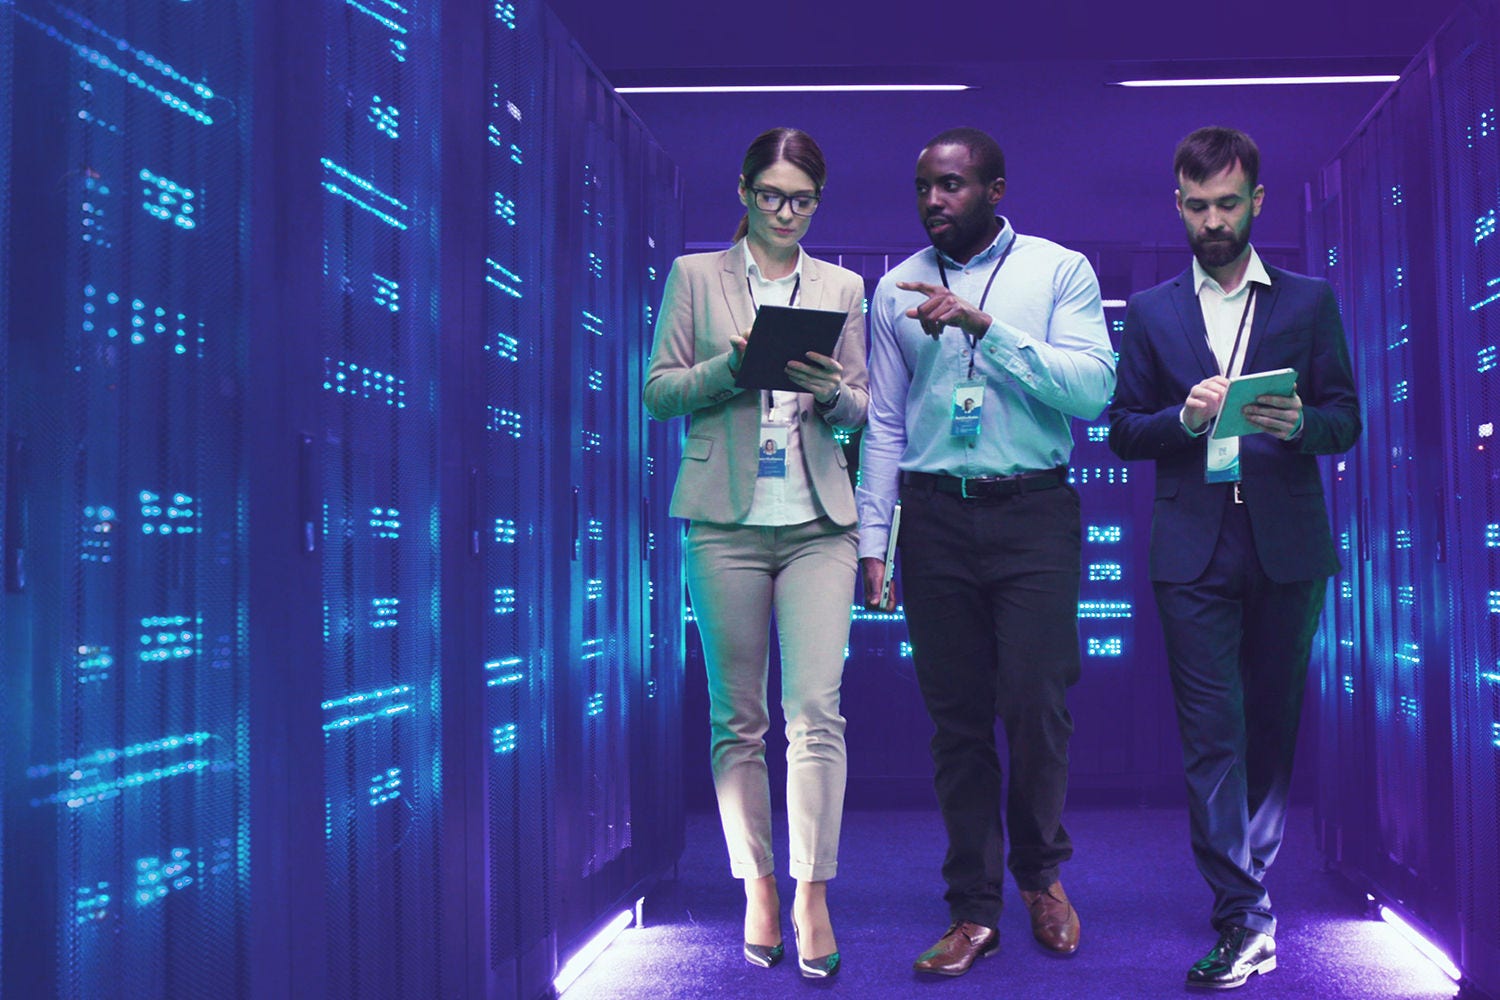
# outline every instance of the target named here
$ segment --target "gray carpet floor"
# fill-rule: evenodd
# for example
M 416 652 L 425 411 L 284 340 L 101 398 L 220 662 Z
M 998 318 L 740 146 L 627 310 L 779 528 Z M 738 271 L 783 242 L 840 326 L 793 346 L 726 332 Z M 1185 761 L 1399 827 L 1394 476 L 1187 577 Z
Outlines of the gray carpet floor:
M 932 811 L 850 811 L 844 821 L 839 877 L 830 885 L 830 903 L 844 965 L 833 981 L 807 984 L 796 973 L 788 913 L 794 885 L 783 876 L 780 888 L 788 959 L 771 971 L 748 967 L 739 954 L 744 899 L 739 883 L 730 878 L 716 815 L 689 814 L 686 849 L 675 874 L 646 896 L 644 927 L 630 929 L 565 993 L 565 1000 L 619 998 L 798 997 L 821 991 L 854 998 L 1140 998 L 1205 996 L 1182 985 L 1185 972 L 1216 940 L 1206 920 L 1211 899 L 1188 854 L 1186 814 L 1182 809 L 1071 809 L 1065 818 L 1076 848 L 1062 879 L 1082 919 L 1081 951 L 1070 959 L 1054 958 L 1031 941 L 1026 915 L 1013 884 L 1008 890 L 999 950 L 958 979 L 931 979 L 911 972 L 912 959 L 941 935 L 947 922 L 939 871 L 944 841 L 939 817 Z M 1322 866 L 1309 810 L 1299 809 L 1290 818 L 1286 844 L 1267 881 L 1279 919 L 1277 971 L 1252 979 L 1235 997 L 1382 1000 L 1431 1000 L 1455 996 L 1455 985 L 1401 941 L 1392 929 L 1363 915 L 1363 897 Z M 778 848 L 785 857 L 785 829 Z

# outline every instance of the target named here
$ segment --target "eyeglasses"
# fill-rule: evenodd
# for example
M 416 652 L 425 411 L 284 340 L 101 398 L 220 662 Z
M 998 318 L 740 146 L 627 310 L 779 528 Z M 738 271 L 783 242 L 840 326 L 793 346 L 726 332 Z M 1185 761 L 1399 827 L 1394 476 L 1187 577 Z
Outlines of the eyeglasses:
M 790 203 L 792 212 L 796 215 L 805 217 L 812 216 L 819 206 L 820 198 L 815 195 L 788 195 L 771 189 L 753 188 L 755 206 L 765 213 L 778 213 L 784 204 Z

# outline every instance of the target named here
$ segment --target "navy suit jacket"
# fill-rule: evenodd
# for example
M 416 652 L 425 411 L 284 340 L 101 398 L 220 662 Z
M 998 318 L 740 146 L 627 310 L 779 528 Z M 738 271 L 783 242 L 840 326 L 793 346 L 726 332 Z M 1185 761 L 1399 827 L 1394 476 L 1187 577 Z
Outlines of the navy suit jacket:
M 1288 582 L 1331 576 L 1341 567 L 1331 538 L 1322 482 L 1315 456 L 1345 452 L 1356 442 L 1362 425 L 1345 336 L 1333 290 L 1326 281 L 1266 266 L 1272 285 L 1260 288 L 1242 370 L 1245 374 L 1288 367 L 1298 371 L 1297 392 L 1304 404 L 1302 432 L 1285 443 L 1265 433 L 1241 437 L 1241 488 L 1260 562 L 1271 581 Z M 1109 410 L 1111 449 L 1123 460 L 1153 459 L 1157 465 L 1149 565 L 1151 580 L 1187 584 L 1202 575 L 1214 551 L 1224 512 L 1226 485 L 1204 483 L 1207 434 L 1194 438 L 1182 427 L 1179 414 L 1193 385 L 1220 372 L 1209 345 L 1191 270 L 1129 299 L 1120 351 L 1117 392 Z

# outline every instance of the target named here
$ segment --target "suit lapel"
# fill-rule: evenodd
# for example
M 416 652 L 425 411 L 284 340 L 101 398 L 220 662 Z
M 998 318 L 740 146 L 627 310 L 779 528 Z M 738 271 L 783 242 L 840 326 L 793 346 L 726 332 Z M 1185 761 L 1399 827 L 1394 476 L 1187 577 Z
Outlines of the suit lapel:
M 741 240 L 724 252 L 720 276 L 727 309 L 735 325 L 732 332 L 738 334 L 750 329 L 754 320 L 754 307 L 750 297 L 746 281 L 747 276 L 744 259 L 744 249 Z
M 805 256 L 802 274 L 802 286 L 799 295 L 798 305 L 804 308 L 815 309 L 823 309 L 823 299 L 822 264 L 810 256 Z
M 1258 288 L 1249 342 L 1246 346 L 1246 356 L 1242 371 L 1246 373 L 1251 373 L 1261 370 L 1258 365 L 1253 364 L 1259 346 L 1265 339 L 1279 295 L 1280 285 L 1268 266 L 1267 273 L 1273 281 L 1268 287 L 1263 285 Z
M 1200 303 L 1194 291 L 1193 273 L 1191 267 L 1174 283 L 1172 299 L 1179 316 L 1181 331 L 1187 346 L 1202 370 L 1202 377 L 1208 377 L 1220 373 L 1218 362 L 1209 347 L 1206 328 Z

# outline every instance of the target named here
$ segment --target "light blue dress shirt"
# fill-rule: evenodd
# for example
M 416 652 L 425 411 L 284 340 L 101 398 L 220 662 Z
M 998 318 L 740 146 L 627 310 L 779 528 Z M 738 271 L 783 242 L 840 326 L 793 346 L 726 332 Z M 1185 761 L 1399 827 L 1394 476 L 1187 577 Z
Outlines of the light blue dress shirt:
M 871 305 L 870 400 L 857 493 L 860 556 L 883 559 L 901 471 L 915 471 L 966 477 L 1011 475 L 1054 468 L 1068 462 L 1073 444 L 1069 418 L 1096 420 L 1115 390 L 1115 365 L 1096 277 L 1085 256 L 1044 239 L 1016 234 L 1003 217 L 1000 233 L 989 247 L 962 266 L 945 257 L 949 287 L 977 308 L 996 263 L 1014 240 L 1014 247 L 998 273 L 982 308 L 994 321 L 972 352 L 967 335 L 958 327 L 946 327 L 936 341 L 904 312 L 925 302 L 925 295 L 895 288 L 899 280 L 942 284 L 936 248 L 923 249 L 893 268 L 879 282 Z M 987 380 L 978 438 L 951 435 L 954 387 L 968 378 L 971 353 L 974 374 Z

